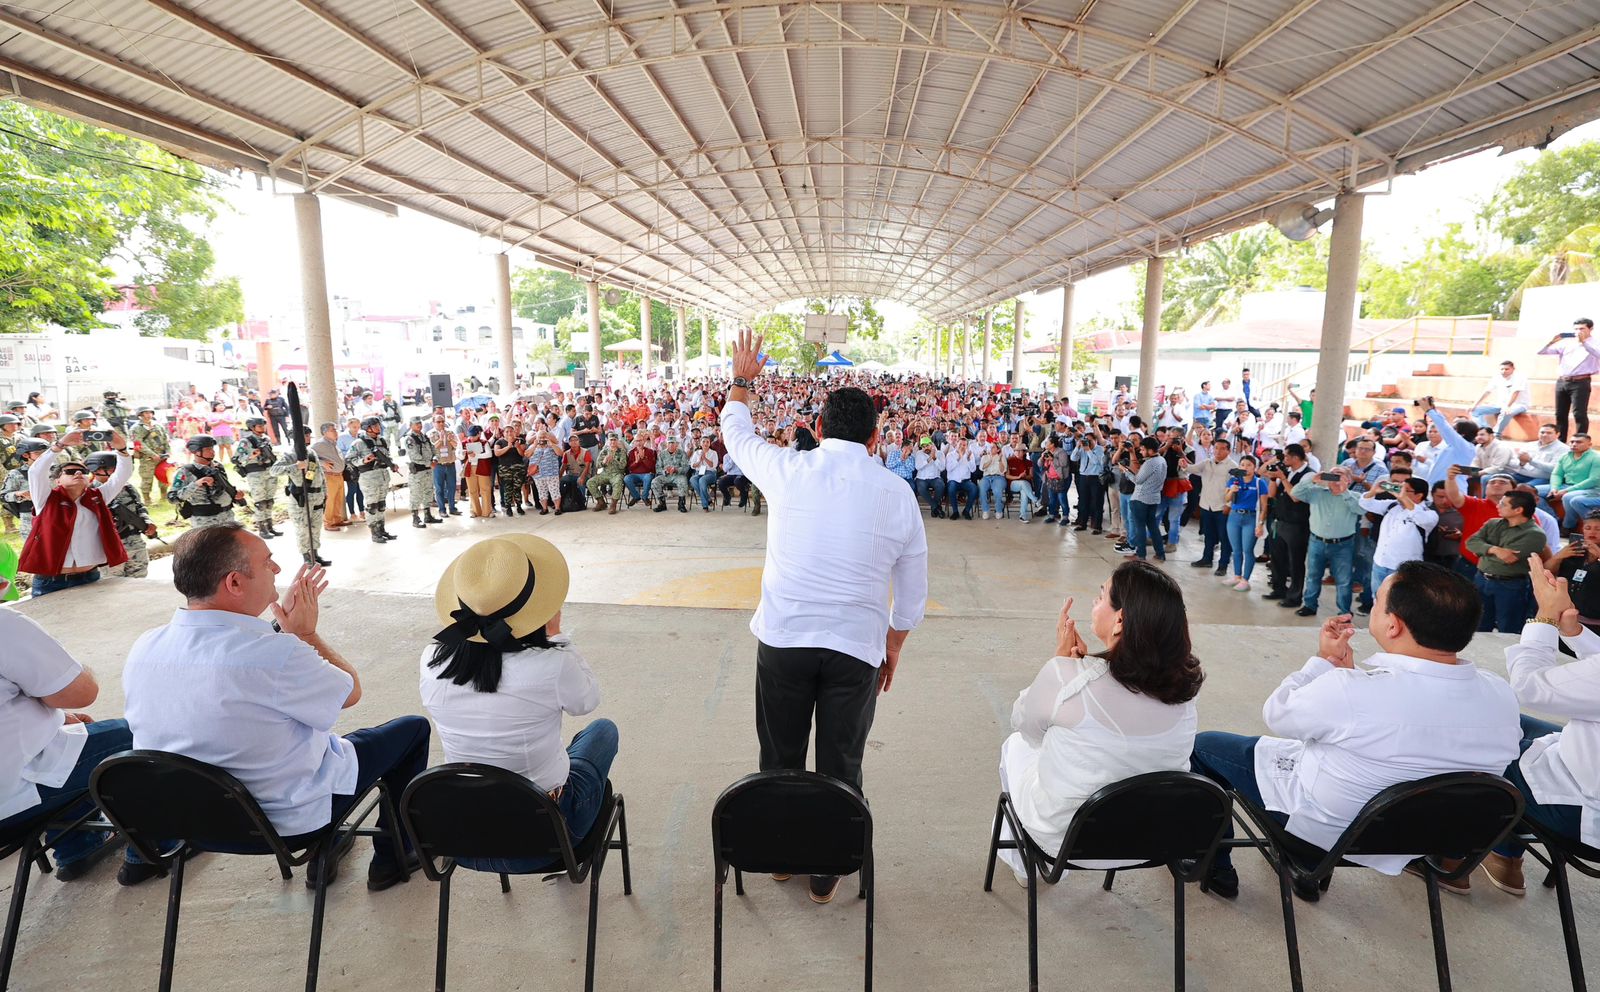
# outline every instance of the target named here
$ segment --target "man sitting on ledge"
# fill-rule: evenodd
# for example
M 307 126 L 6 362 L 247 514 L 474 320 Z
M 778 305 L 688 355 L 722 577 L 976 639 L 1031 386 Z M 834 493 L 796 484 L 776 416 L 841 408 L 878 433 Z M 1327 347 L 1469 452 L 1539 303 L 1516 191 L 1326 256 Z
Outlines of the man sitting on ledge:
M 145 632 L 134 645 L 122 675 L 134 748 L 168 751 L 220 767 L 243 783 L 290 848 L 304 847 L 310 836 L 348 813 L 359 795 L 381 777 L 396 804 L 406 785 L 426 767 L 431 726 L 423 716 L 406 716 L 341 737 L 331 730 L 341 711 L 358 703 L 362 689 L 355 669 L 318 635 L 319 598 L 326 585 L 321 567 L 303 565 L 280 601 L 273 577 L 280 572 L 265 541 L 233 522 L 187 532 L 174 543 L 173 584 L 188 600 L 167 625 Z M 403 859 L 386 836 L 378 836 L 367 876 L 367 889 L 377 892 L 407 879 L 417 860 L 408 850 Z M 156 875 L 155 867 L 129 860 L 119 874 L 119 882 L 131 886 Z M 270 608 L 279 630 L 260 616 Z
M 1272 814 L 1293 835 L 1323 849 L 1331 848 L 1368 801 L 1389 786 L 1451 772 L 1476 771 L 1499 775 L 1517 757 L 1522 736 L 1517 699 L 1505 680 L 1456 655 L 1472 640 L 1481 608 L 1476 590 L 1464 577 L 1438 565 L 1411 561 L 1400 566 L 1378 589 L 1369 629 L 1381 650 L 1356 667 L 1349 641 L 1355 632 L 1348 615 L 1335 616 L 1322 626 L 1318 654 L 1285 678 L 1263 707 L 1263 719 L 1276 737 L 1251 737 L 1208 730 L 1197 735 L 1191 767 Z M 1219 853 L 1209 876 L 1209 891 L 1228 899 L 1237 896 L 1239 881 L 1226 848 Z M 1353 861 L 1391 875 L 1398 875 L 1412 858 L 1405 856 L 1351 857 Z M 1296 886 L 1298 895 L 1315 902 L 1317 889 Z M 1464 894 L 1467 878 L 1440 885 Z

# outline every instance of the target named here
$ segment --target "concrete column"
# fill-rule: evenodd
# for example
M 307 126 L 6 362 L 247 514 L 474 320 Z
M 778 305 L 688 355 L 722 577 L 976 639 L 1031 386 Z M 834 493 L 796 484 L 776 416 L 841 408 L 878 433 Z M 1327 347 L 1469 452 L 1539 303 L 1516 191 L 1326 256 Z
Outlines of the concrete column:
M 515 356 L 509 254 L 504 252 L 495 255 L 496 289 L 496 301 L 497 305 L 499 358 L 501 373 L 499 377 L 503 392 L 510 394 L 516 391 Z
M 1019 388 L 1022 383 L 1024 356 L 1024 334 L 1025 314 L 1023 301 L 1019 296 L 1014 302 L 1014 333 L 1012 367 L 1013 371 L 1013 388 Z
M 316 422 L 339 421 L 330 315 L 319 200 L 314 193 L 294 194 L 296 226 L 300 252 L 301 287 L 309 395 L 301 401 L 309 401 L 314 431 Z
M 961 378 L 965 381 L 971 378 L 971 365 L 970 344 L 972 317 L 968 315 L 962 317 L 961 330 Z
M 1073 348 L 1073 317 L 1072 313 L 1075 285 L 1071 282 L 1063 284 L 1063 293 L 1057 390 L 1057 398 L 1064 399 L 1068 396 Z
M 678 306 L 676 310 L 675 358 L 678 368 L 678 375 L 680 379 L 683 377 L 685 364 L 687 357 L 686 349 L 687 325 L 687 309 L 683 306 Z
M 709 356 L 709 317 L 707 313 L 703 311 L 699 315 L 701 343 L 701 354 L 703 358 Z
M 652 299 L 647 296 L 641 296 L 640 300 L 641 308 L 641 336 L 644 347 L 641 358 L 640 368 L 642 376 L 647 379 L 650 373 L 653 359 Z
M 1359 269 L 1364 199 L 1359 193 L 1347 192 L 1337 196 L 1331 236 L 1324 311 L 1316 381 L 1317 396 L 1314 402 L 1312 422 L 1309 429 L 1318 456 L 1329 466 L 1336 462 L 1335 454 L 1343 439 L 1342 424 Z
M 727 329 L 725 320 L 719 320 L 718 334 L 719 358 L 723 360 L 727 359 Z
M 586 284 L 587 300 L 587 311 L 590 340 L 589 345 L 589 363 L 587 375 L 590 382 L 603 375 L 603 355 L 601 343 L 600 289 L 597 281 L 590 281 Z
M 1161 316 L 1161 300 L 1164 283 L 1164 257 L 1157 256 L 1148 260 L 1145 281 L 1145 295 L 1137 397 L 1138 413 L 1145 422 L 1147 431 L 1154 421 L 1155 407 L 1154 397 L 1158 344 Z
M 994 310 L 991 308 L 984 313 L 984 327 L 982 343 L 982 359 L 981 368 L 983 380 L 987 383 L 992 383 L 991 372 L 991 356 Z

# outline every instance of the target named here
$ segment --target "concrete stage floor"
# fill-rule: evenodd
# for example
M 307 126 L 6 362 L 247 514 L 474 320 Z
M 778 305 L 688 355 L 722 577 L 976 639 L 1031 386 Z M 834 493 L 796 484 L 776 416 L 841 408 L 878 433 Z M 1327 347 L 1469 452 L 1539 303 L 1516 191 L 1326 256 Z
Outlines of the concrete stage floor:
M 629 803 L 635 895 L 625 899 L 614 859 L 603 878 L 596 987 L 606 990 L 704 989 L 710 987 L 712 880 L 709 814 L 720 790 L 756 766 L 752 699 L 755 644 L 746 626 L 757 595 L 766 520 L 729 512 L 648 514 L 637 508 L 623 514 L 454 521 L 419 533 L 402 514 L 390 514 L 399 543 L 376 548 L 361 530 L 330 536 L 324 553 L 335 561 L 322 630 L 362 670 L 365 698 L 340 723 L 347 730 L 418 711 L 418 656 L 437 626 L 428 598 L 440 568 L 475 538 L 515 527 L 543 533 L 566 551 L 575 576 L 564 621 L 603 685 L 602 714 L 620 724 L 622 745 L 612 778 Z M 888 992 L 1026 987 L 1025 895 L 1002 869 L 992 895 L 980 889 L 1009 705 L 1053 649 L 1053 618 L 1064 595 L 1077 596 L 1079 617 L 1116 560 L 1106 539 L 1013 521 L 931 522 L 930 618 L 910 639 L 894 689 L 881 700 L 866 759 L 866 786 L 876 820 L 878 876 L 875 985 Z M 187 874 L 176 989 L 298 989 L 303 978 L 311 899 L 299 878 L 283 883 L 269 859 L 203 855 Z M 123 990 L 155 987 L 166 883 L 121 889 L 108 862 L 78 883 L 34 880 L 12 984 L 20 990 Z M 462 990 L 581 989 L 587 888 L 523 877 L 503 896 L 492 876 L 461 872 L 452 896 L 451 987 Z M 1124 873 L 1106 894 L 1095 877 L 1072 877 L 1040 897 L 1042 988 L 1159 989 L 1172 982 L 1171 879 L 1164 871 Z M 1296 907 L 1308 989 L 1432 988 L 1435 976 L 1421 881 L 1346 869 L 1320 904 Z M 850 896 L 820 908 L 808 902 L 802 880 L 781 884 L 760 877 L 727 903 L 726 988 L 849 989 L 861 982 L 862 905 Z M 1200 699 L 1201 728 L 1261 732 L 1262 698 L 1315 648 L 1314 626 L 1256 596 L 1227 589 L 1210 572 L 1174 562 L 1209 678 Z M 365 850 L 354 851 L 330 894 L 320 987 L 327 990 L 431 988 L 437 890 L 423 877 L 379 895 L 364 890 Z M 1479 873 L 1470 898 L 1443 897 L 1457 989 L 1568 988 L 1555 900 L 1530 871 L 1530 895 L 1519 901 L 1493 890 Z M 1188 987 L 1239 992 L 1288 987 L 1276 883 L 1256 854 L 1239 856 L 1243 894 L 1232 904 L 1188 890 Z M 110 580 L 23 606 L 101 676 L 100 718 L 122 714 L 121 663 L 133 640 L 179 605 L 163 562 L 148 581 Z M 1600 888 L 1580 878 L 1573 885 L 1590 958 L 1599 957 Z M 1481 635 L 1467 654 L 1503 673 L 1503 637 Z M 273 542 L 285 567 L 297 559 L 291 537 Z M 1195 558 L 1191 532 L 1176 559 Z M 0 870 L 8 897 L 14 862 Z

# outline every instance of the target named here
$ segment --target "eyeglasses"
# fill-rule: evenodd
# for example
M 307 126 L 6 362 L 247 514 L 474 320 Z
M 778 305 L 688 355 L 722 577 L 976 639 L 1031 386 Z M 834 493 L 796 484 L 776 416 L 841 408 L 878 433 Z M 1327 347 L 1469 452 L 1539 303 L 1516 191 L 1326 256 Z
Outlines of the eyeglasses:
M 90 474 L 86 469 L 80 468 L 68 468 L 62 470 L 60 474 L 64 476 L 85 476 Z

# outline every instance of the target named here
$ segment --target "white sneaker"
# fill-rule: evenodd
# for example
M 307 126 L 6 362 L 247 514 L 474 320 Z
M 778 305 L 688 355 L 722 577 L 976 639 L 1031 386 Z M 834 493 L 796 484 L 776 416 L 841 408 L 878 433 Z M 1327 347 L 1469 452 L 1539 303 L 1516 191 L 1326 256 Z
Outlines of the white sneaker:
M 1240 579 L 1233 587 L 1236 591 L 1248 591 L 1251 587 L 1249 581 Z
M 986 520 L 993 518 L 992 512 L 988 511 L 982 511 L 982 518 Z

